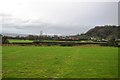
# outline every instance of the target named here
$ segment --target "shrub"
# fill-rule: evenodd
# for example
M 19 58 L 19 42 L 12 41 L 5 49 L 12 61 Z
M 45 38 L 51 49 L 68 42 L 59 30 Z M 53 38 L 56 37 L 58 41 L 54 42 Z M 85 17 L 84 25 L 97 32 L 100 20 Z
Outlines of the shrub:
M 5 37 L 3 37 L 2 40 L 2 44 L 6 44 L 9 43 L 8 39 Z
M 112 39 L 108 41 L 107 44 L 109 46 L 118 46 L 118 43 L 114 40 L 116 39 Z
M 62 43 L 61 46 L 73 46 L 75 44 L 71 43 Z

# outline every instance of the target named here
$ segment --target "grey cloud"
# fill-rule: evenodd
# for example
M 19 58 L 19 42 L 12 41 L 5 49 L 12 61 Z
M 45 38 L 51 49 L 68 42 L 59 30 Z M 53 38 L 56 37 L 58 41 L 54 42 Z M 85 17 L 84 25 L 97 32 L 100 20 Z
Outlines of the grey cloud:
M 49 34 L 64 34 L 62 35 L 76 34 L 85 32 L 96 25 L 117 24 L 118 17 L 117 13 L 118 15 L 117 9 L 118 11 L 118 7 L 117 4 L 119 3 L 111 2 L 107 2 L 101 3 L 103 2 L 98 3 L 94 2 L 89 2 L 91 3 L 70 3 L 66 4 L 66 3 L 63 5 L 58 5 L 60 6 L 56 8 L 48 11 L 48 17 L 49 17 L 48 21 L 43 21 L 39 18 L 40 19 L 30 20 L 32 19 L 23 20 L 15 18 L 11 15 L 7 14 L 8 15 L 4 14 L 2 15 L 4 18 L 3 28 L 3 32 L 8 32 L 27 33 L 40 34 L 38 33 L 42 30 L 44 33 Z M 40 13 L 39 11 L 38 9 L 38 13 Z M 47 12 L 47 9 L 46 10 Z

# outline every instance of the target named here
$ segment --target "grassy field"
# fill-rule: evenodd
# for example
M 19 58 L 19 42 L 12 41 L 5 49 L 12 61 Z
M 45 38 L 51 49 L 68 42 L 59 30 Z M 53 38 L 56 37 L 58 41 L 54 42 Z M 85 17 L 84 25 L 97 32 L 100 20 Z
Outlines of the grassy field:
M 22 43 L 20 42 L 25 43 L 31 43 L 35 40 L 26 40 L 14 39 L 9 39 L 7 40 L 11 43 Z M 84 42 L 82 43 L 87 42 L 94 42 L 89 40 L 87 41 L 65 41 L 53 40 L 42 40 L 39 42 L 71 42 L 80 43 Z
M 7 40 L 11 43 L 22 43 L 20 42 L 25 43 L 32 43 L 34 41 L 32 40 L 25 40 L 13 39 L 9 39 Z
M 49 47 L 45 46 L 41 47 L 31 46 L 3 46 L 3 58 L 2 56 L 3 64 L 2 62 L 3 68 L 3 78 L 58 78 L 56 77 L 61 78 L 114 78 L 118 77 L 118 48 L 112 47 L 104 47 L 96 46 L 91 47 L 87 46 L 75 47 L 63 47 L 53 46 Z

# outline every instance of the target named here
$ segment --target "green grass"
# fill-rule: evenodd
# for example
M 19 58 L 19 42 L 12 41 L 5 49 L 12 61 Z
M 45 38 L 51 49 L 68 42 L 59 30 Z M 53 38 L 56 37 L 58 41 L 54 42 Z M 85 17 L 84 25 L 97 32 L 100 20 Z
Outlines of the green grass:
M 68 41 L 56 40 L 43 40 L 40 42 L 71 42 L 80 43 L 84 42 L 82 43 L 87 42 L 94 42 L 90 40 L 84 41 L 85 40 L 79 41 L 74 41 L 66 40 Z
M 25 43 L 32 43 L 34 41 L 32 40 L 25 40 L 13 39 L 9 39 L 7 40 L 11 43 L 22 43 L 20 42 Z
M 44 47 L 26 46 L 3 46 L 3 65 L 3 78 L 58 78 L 56 77 L 61 78 L 114 78 L 118 77 L 118 48 L 112 47 L 103 47 L 97 46 L 99 47 L 83 47 L 85 46 L 79 47 L 60 47 L 56 46 L 48 47 L 42 46 Z
M 73 43 L 87 43 L 87 42 L 97 43 L 89 40 L 87 41 L 82 40 L 82 41 L 59 41 L 59 40 L 41 40 L 40 42 L 73 42 Z M 8 40 L 10 43 L 32 43 L 34 40 L 20 40 L 20 39 L 8 39 Z M 102 42 L 99 42 L 99 43 L 102 43 Z M 98 42 L 97 42 L 98 43 Z

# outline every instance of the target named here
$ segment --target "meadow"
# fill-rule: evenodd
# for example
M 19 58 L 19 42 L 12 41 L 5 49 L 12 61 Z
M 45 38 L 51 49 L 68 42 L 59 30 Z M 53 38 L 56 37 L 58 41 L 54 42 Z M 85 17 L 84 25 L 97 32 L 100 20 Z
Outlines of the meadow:
M 39 42 L 71 42 L 80 43 L 84 42 L 82 43 L 87 42 L 94 42 L 90 40 L 84 41 L 86 40 L 76 41 L 68 41 L 56 40 L 42 40 Z M 35 41 L 33 40 L 26 40 L 14 39 L 9 39 L 7 40 L 11 43 L 31 43 Z
M 2 77 L 5 78 L 117 78 L 118 76 L 118 48 L 116 47 L 110 47 L 92 46 L 78 46 L 70 47 L 52 46 L 51 47 L 45 46 L 3 46 L 2 49 L 2 68 L 3 72 Z
M 9 39 L 7 40 L 11 43 L 32 43 L 34 41 L 32 40 L 25 40 L 13 39 Z

